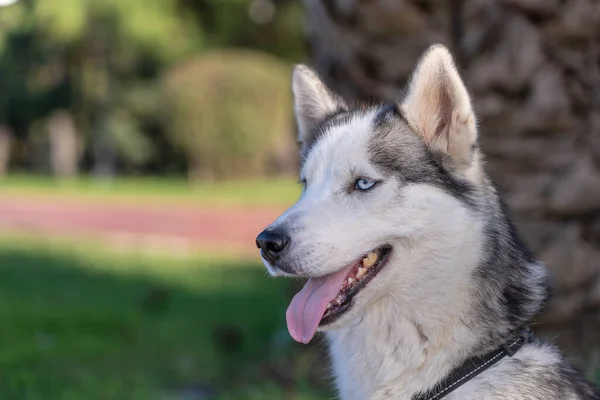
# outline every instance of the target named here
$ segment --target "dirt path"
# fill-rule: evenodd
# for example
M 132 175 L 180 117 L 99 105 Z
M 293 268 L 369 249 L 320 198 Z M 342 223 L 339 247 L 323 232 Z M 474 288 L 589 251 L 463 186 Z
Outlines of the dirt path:
M 106 204 L 92 201 L 21 196 L 0 194 L 0 232 L 40 236 L 72 238 L 79 237 L 104 239 L 106 243 L 116 246 L 128 247 L 137 246 L 177 251 L 185 251 L 198 248 L 217 249 L 246 254 L 256 254 L 254 239 L 258 233 L 283 211 L 285 207 L 218 207 L 179 205 L 175 202 L 171 205 L 151 205 L 137 206 L 133 204 Z

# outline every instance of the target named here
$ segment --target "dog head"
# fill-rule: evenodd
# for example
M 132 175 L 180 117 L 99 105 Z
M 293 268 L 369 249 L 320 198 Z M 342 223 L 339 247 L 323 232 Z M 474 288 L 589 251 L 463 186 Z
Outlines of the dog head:
M 437 45 L 427 51 L 415 69 L 405 99 L 397 104 L 383 104 L 351 108 L 338 96 L 330 91 L 312 70 L 304 66 L 295 67 L 293 78 L 293 90 L 302 156 L 299 178 L 304 187 L 300 200 L 256 238 L 263 260 L 270 274 L 310 278 L 307 285 L 293 300 L 287 312 L 288 327 L 293 337 L 300 342 L 308 342 L 316 331 L 340 327 L 357 316 L 381 296 L 392 295 L 413 301 L 424 280 L 442 278 L 444 271 L 426 270 L 427 259 L 444 257 L 450 246 L 477 220 L 475 192 L 487 184 L 477 146 L 476 122 L 469 96 L 447 48 Z

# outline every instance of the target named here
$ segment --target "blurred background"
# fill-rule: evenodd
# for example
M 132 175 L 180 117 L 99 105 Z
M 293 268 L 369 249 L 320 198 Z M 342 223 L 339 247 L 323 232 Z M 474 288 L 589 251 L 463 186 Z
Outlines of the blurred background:
M 254 236 L 298 198 L 296 135 L 291 107 L 290 74 L 293 63 L 312 64 L 332 87 L 349 100 L 397 99 L 423 49 L 438 41 L 452 48 L 475 101 L 489 170 L 526 241 L 553 272 L 556 287 L 553 301 L 536 326 L 537 333 L 556 341 L 588 376 L 600 383 L 600 3 L 594 0 L 241 0 L 4 0 L 0 14 L 0 400 L 108 399 L 173 400 L 236 399 L 326 399 L 332 397 L 322 343 L 303 346 L 291 342 L 283 315 L 299 282 L 268 279 L 254 247 Z

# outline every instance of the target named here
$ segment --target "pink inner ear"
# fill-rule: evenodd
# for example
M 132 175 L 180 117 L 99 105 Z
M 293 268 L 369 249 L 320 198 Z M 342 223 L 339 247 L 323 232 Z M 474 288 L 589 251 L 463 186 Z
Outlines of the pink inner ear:
M 445 84 L 437 89 L 437 105 L 438 123 L 434 135 L 431 139 L 434 140 L 445 134 L 447 134 L 449 130 L 451 122 L 453 107 L 453 100 L 450 95 L 448 89 Z
M 468 93 L 457 71 L 451 56 L 447 49 L 437 46 L 426 53 L 413 74 L 409 88 L 409 92 L 402 105 L 406 117 L 414 131 L 420 135 L 427 145 L 433 149 L 446 153 L 461 166 L 470 165 L 472 160 L 472 146 L 477 138 L 475 120 Z

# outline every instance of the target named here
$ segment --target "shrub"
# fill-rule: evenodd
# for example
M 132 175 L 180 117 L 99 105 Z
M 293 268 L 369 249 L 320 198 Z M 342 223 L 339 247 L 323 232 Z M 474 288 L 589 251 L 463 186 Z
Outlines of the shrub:
M 292 171 L 296 166 L 296 161 L 291 108 L 290 67 L 273 56 L 246 50 L 229 50 L 204 54 L 176 66 L 167 72 L 163 82 L 165 94 L 167 117 L 167 131 L 175 144 L 180 147 L 186 155 L 191 177 L 204 179 L 259 176 Z

